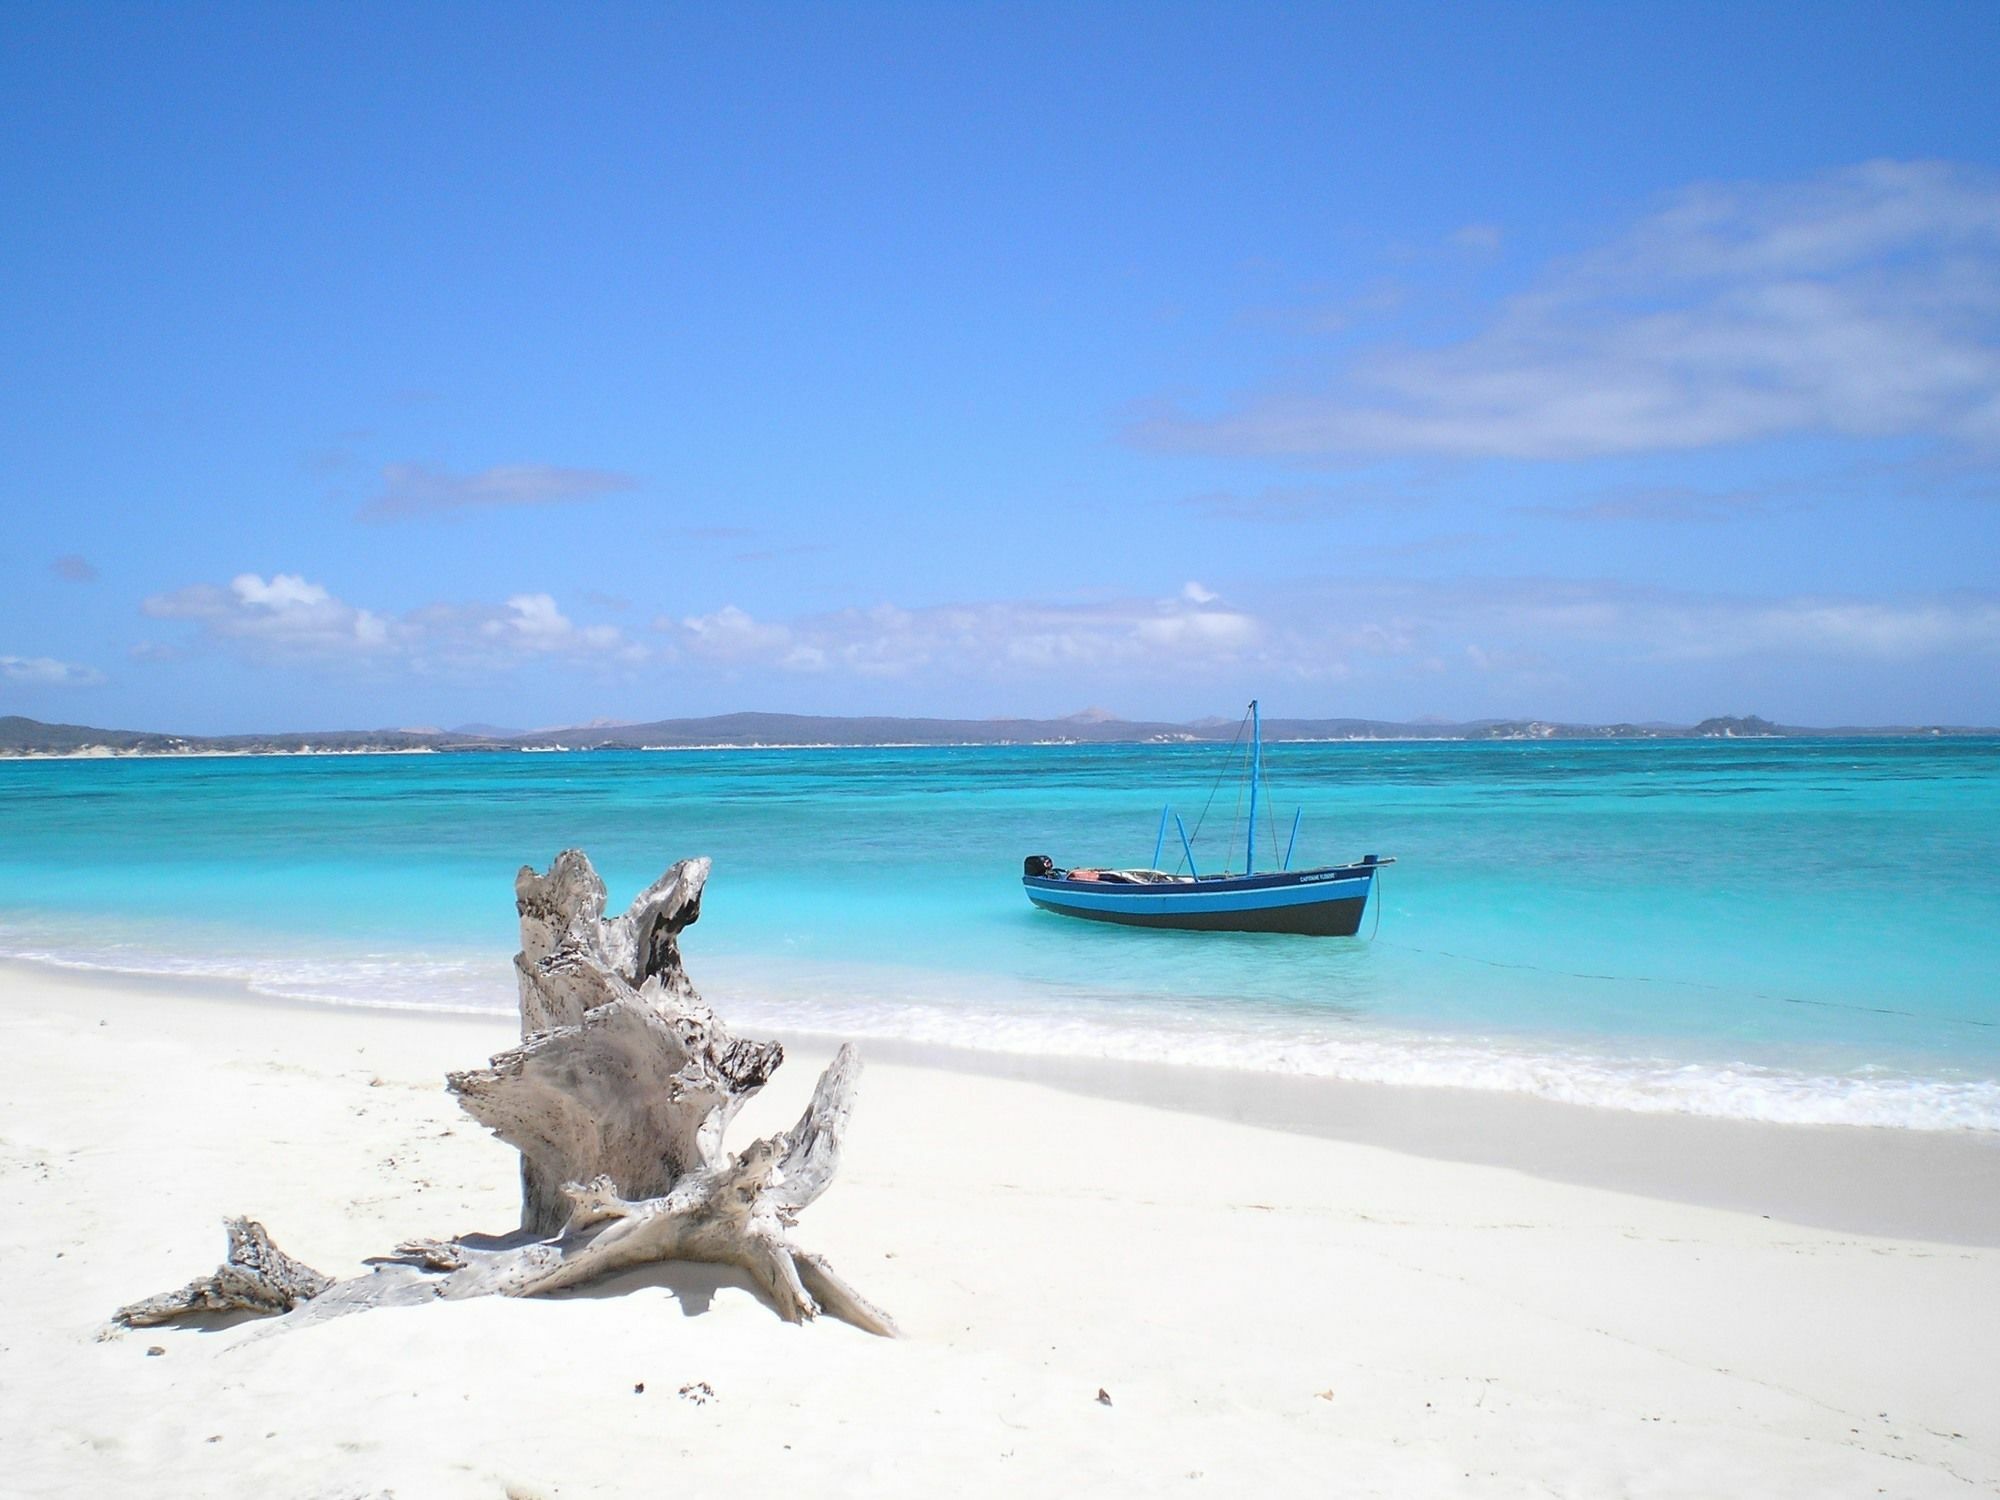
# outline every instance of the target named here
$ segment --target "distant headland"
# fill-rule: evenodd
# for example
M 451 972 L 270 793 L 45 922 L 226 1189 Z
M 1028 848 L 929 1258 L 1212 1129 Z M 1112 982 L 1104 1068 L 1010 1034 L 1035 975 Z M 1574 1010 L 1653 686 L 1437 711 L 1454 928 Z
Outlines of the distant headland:
M 0 716 L 0 757 L 106 758 L 123 756 L 356 754 L 987 745 L 1180 743 L 1228 741 L 1238 732 L 1238 720 L 1206 719 L 1189 723 L 1127 721 L 1094 710 L 1058 719 L 848 717 L 749 712 L 638 723 L 606 722 L 522 732 L 479 723 L 454 729 L 404 728 L 200 736 L 46 723 L 21 716 Z M 1583 724 L 1532 719 L 1487 719 L 1459 722 L 1265 718 L 1267 741 L 1447 740 L 1452 741 L 1622 740 L 1989 736 L 2000 729 L 1948 725 L 1808 727 L 1782 725 L 1753 715 L 1710 717 L 1690 726 L 1664 723 Z

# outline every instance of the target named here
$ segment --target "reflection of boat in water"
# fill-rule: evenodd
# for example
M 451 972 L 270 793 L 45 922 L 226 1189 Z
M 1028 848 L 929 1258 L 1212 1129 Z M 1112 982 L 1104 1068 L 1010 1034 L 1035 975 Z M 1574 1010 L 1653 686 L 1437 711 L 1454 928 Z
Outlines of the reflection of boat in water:
M 1294 871 L 1289 868 L 1300 820 L 1295 816 L 1283 865 L 1277 872 L 1256 872 L 1256 827 L 1261 778 L 1261 721 L 1257 702 L 1251 702 L 1247 716 L 1251 729 L 1249 833 L 1246 842 L 1245 873 L 1201 875 L 1195 871 L 1191 840 L 1181 819 L 1164 809 L 1152 864 L 1159 865 L 1169 819 L 1179 831 L 1187 872 L 1170 873 L 1157 869 L 1060 868 L 1046 855 L 1029 856 L 1024 862 L 1023 885 L 1030 900 L 1041 909 L 1072 916 L 1130 925 L 1195 930 L 1278 932 L 1325 936 L 1351 936 L 1358 932 L 1378 869 L 1395 861 L 1370 854 L 1351 864 Z

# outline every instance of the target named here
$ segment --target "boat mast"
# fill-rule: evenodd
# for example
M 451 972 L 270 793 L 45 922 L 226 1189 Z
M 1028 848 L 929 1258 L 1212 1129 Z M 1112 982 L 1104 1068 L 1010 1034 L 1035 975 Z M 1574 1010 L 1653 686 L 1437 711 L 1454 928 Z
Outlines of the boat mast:
M 1252 700 L 1249 706 L 1253 730 L 1253 743 L 1249 805 L 1249 826 L 1246 845 L 1246 875 L 1254 873 L 1255 859 L 1254 855 L 1261 761 L 1261 726 L 1258 700 Z

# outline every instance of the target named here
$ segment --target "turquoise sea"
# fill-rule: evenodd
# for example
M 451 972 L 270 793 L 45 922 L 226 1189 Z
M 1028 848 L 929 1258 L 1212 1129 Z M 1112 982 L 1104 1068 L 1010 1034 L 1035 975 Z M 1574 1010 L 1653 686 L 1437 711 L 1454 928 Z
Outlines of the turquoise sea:
M 1062 863 L 1147 863 L 1163 801 L 1199 813 L 1220 765 L 1216 746 L 1051 746 L 0 762 L 0 955 L 137 972 L 235 976 L 262 993 L 350 1005 L 511 1010 L 514 870 L 574 844 L 592 854 L 620 906 L 678 856 L 707 853 L 716 862 L 701 920 L 683 943 L 692 976 L 735 1027 L 894 1037 L 1002 1051 L 1191 1062 L 1371 1080 L 1513 1090 L 1625 1108 L 1930 1129 L 2000 1130 L 2000 741 L 1874 740 L 1293 744 L 1270 747 L 1267 764 L 1279 848 L 1295 807 L 1305 809 L 1297 864 L 1395 856 L 1357 940 L 1132 931 L 1035 912 L 1019 891 L 1022 856 L 1046 852 Z M 1243 833 L 1233 786 L 1213 804 L 1196 849 L 1206 869 Z

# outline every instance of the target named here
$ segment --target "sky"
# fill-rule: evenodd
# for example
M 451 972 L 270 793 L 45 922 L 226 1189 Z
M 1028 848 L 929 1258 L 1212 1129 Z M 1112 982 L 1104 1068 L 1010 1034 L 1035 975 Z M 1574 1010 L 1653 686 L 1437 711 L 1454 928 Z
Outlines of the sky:
M 2000 724 L 2000 4 L 1516 4 L 9 5 L 0 25 L 0 714 L 183 734 L 485 723 L 517 728 L 740 711 L 1171 718 L 1232 715 L 1253 695 L 1279 716 L 1673 722 L 1746 712 L 1793 724 Z

